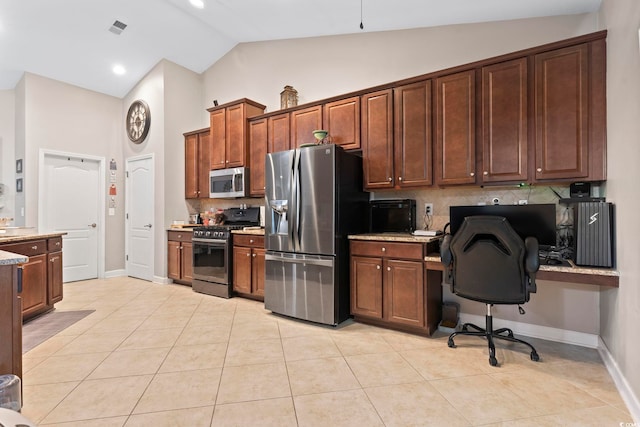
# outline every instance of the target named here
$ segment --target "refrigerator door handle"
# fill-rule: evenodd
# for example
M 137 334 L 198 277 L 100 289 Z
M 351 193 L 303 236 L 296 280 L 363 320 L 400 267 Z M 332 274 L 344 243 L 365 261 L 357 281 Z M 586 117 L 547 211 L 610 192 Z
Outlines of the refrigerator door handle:
M 292 207 L 294 211 L 292 215 L 291 231 L 291 235 L 294 251 L 300 251 L 300 201 L 301 197 L 300 186 L 301 186 L 300 179 L 300 151 L 295 149 L 294 156 L 292 182 Z
M 311 258 L 303 257 L 305 258 L 291 257 L 285 257 L 273 255 L 267 253 L 265 256 L 265 261 L 277 261 L 289 263 L 304 264 L 314 265 L 327 267 L 331 267 L 335 264 L 333 259 L 321 259 Z

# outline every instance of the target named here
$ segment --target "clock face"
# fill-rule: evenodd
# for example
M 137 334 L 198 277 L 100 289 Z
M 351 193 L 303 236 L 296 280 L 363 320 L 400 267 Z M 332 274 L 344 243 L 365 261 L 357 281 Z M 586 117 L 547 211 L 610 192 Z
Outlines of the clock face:
M 145 140 L 150 127 L 150 113 L 148 105 L 143 100 L 136 100 L 131 105 L 127 113 L 126 124 L 127 135 L 132 142 L 138 144 Z

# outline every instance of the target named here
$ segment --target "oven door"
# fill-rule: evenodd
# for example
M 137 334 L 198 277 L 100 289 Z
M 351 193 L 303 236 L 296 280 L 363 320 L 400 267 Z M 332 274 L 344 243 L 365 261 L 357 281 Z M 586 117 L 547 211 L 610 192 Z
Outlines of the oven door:
M 229 256 L 231 256 L 227 240 L 192 238 L 193 250 L 193 277 L 202 281 L 213 282 L 223 284 L 230 284 L 229 270 L 231 261 Z

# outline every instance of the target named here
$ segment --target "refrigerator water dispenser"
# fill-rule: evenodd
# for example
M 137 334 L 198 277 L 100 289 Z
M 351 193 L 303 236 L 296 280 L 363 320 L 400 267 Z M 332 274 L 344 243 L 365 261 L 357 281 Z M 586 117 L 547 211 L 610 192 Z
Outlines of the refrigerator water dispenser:
M 268 232 L 273 234 L 288 235 L 288 222 L 287 218 L 288 206 L 288 200 L 271 200 L 270 205 L 272 218 L 271 223 L 272 229 Z

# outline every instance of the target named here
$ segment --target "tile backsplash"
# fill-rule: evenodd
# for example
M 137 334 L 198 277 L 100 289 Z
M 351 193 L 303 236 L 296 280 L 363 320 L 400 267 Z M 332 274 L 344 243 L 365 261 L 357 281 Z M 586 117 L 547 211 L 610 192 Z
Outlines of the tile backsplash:
M 532 204 L 554 203 L 558 204 L 558 198 L 551 188 L 563 197 L 569 197 L 569 185 L 554 185 L 552 186 L 526 186 L 522 187 L 512 186 L 488 187 L 481 188 L 475 187 L 454 187 L 414 190 L 416 191 L 390 191 L 371 193 L 371 198 L 376 200 L 387 199 L 416 199 L 417 227 L 424 228 L 424 220 L 423 215 L 425 203 L 433 203 L 433 214 L 432 223 L 429 228 L 442 230 L 449 221 L 449 207 L 463 205 L 494 204 L 494 199 L 498 199 L 498 204 L 518 204 L 522 199 Z M 571 220 L 572 216 L 565 205 L 558 205 L 556 211 L 558 223 Z
M 449 206 L 464 205 L 493 204 L 494 199 L 498 199 L 499 204 L 518 204 L 522 199 L 532 204 L 551 203 L 557 204 L 557 223 L 565 223 L 571 220 L 572 216 L 567 206 L 558 204 L 558 198 L 552 189 L 563 197 L 569 197 L 569 185 L 553 185 L 551 186 L 529 186 L 519 187 L 515 186 L 477 187 L 450 187 L 444 188 L 422 189 L 411 191 L 382 191 L 370 193 L 370 200 L 393 199 L 415 199 L 417 208 L 417 228 L 424 228 L 423 212 L 425 203 L 433 203 L 433 214 L 431 228 L 441 230 L 449 221 Z M 242 199 L 215 199 L 187 200 L 188 208 L 190 214 L 223 208 L 236 207 L 243 203 L 249 206 L 261 206 L 264 202 L 264 198 L 246 198 Z

